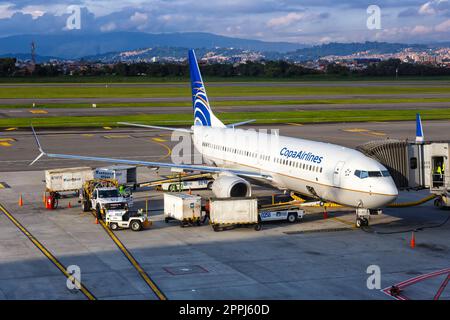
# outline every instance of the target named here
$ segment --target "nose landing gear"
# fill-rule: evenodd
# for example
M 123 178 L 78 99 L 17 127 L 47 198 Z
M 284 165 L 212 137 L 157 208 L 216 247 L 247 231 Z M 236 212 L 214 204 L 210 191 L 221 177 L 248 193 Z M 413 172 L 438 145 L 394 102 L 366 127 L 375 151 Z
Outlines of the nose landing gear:
M 370 212 L 370 210 L 369 209 L 361 208 L 357 208 L 356 211 L 356 227 L 359 228 L 365 226 L 369 226 Z

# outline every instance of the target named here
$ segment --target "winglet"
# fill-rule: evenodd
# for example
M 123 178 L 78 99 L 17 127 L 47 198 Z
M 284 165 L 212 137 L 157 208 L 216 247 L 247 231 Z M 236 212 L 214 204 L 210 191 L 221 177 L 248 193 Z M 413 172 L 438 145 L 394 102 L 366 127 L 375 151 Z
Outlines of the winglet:
M 416 116 L 416 143 L 423 143 L 424 141 L 424 137 L 422 125 L 421 117 L 419 113 L 417 113 Z
M 40 154 L 28 165 L 31 166 L 36 162 L 43 156 L 46 154 L 43 150 L 39 140 L 33 126 L 31 124 L 31 128 L 37 145 L 40 152 Z

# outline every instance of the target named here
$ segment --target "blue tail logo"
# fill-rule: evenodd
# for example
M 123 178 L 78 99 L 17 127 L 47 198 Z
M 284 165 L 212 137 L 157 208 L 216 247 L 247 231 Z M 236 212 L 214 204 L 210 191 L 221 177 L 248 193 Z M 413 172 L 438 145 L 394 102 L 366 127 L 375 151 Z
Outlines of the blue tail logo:
M 424 137 L 422 125 L 421 117 L 419 113 L 417 113 L 416 116 L 416 143 L 421 143 L 424 141 Z
M 209 102 L 203 82 L 199 68 L 194 50 L 189 50 L 189 62 L 191 83 L 192 97 L 194 117 L 194 125 L 211 126 L 224 127 L 223 123 L 215 117 L 210 107 Z

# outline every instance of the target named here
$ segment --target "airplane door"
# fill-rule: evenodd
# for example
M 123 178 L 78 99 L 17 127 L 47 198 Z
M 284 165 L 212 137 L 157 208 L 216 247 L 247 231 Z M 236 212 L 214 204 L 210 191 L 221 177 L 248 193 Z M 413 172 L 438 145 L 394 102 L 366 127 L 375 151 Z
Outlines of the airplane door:
M 341 176 L 341 172 L 343 167 L 345 163 L 344 161 L 339 161 L 336 166 L 334 170 L 333 179 L 333 185 L 338 186 L 340 185 Z

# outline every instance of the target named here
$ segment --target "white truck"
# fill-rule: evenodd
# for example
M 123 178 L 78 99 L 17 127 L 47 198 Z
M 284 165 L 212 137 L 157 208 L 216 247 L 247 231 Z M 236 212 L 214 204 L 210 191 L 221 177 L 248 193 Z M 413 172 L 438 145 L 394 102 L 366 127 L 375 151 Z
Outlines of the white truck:
M 90 208 L 94 209 L 98 212 L 109 210 L 115 208 L 113 209 L 127 210 L 133 206 L 133 200 L 132 195 L 124 196 L 119 194 L 119 190 L 115 187 L 99 187 L 94 189 L 92 195 L 89 200 L 90 200 Z
M 173 194 L 164 193 L 164 214 L 165 222 L 167 223 L 171 220 L 177 220 L 181 222 L 181 227 L 194 224 L 200 225 L 202 223 L 203 217 L 201 209 L 201 197 L 181 193 Z
M 78 192 L 83 186 L 84 182 L 93 179 L 93 170 L 89 167 L 77 167 L 73 168 L 63 168 L 59 169 L 47 170 L 45 172 L 46 192 L 59 194 L 65 192 Z
M 259 217 L 261 222 L 272 221 L 287 221 L 291 223 L 293 223 L 303 218 L 305 211 L 302 209 L 285 209 L 281 210 L 264 210 L 259 212 Z
M 216 198 L 218 199 L 211 199 L 210 204 L 210 210 L 209 219 L 214 231 L 219 231 L 227 229 L 229 227 L 239 226 L 241 225 L 254 226 L 257 231 L 261 230 L 261 224 L 259 223 L 258 206 L 258 202 L 257 198 L 230 198 L 222 199 Z

